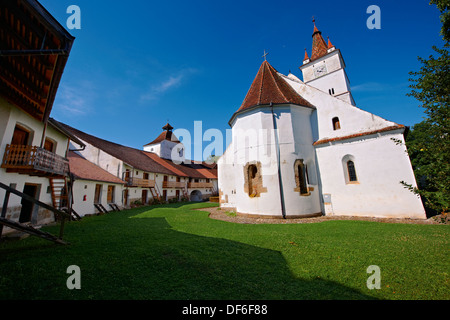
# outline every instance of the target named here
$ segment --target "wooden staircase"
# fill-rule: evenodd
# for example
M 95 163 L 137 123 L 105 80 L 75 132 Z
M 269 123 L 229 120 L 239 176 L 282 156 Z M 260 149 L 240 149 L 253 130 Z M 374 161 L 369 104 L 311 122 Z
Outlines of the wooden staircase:
M 109 213 L 109 211 L 100 203 L 94 203 L 95 208 L 98 210 L 100 215 Z
M 81 220 L 81 217 L 75 211 L 72 207 L 73 203 L 73 180 L 70 175 L 65 177 L 49 177 L 51 192 L 52 203 L 54 208 L 65 212 L 69 214 L 72 220 Z
M 32 226 L 23 224 L 0 217 L 0 224 L 19 231 L 32 235 L 60 244 L 67 244 L 66 242 L 59 238 L 58 237 L 46 232 L 44 232 Z
M 189 197 L 188 193 L 187 188 L 184 188 L 183 190 L 183 194 L 185 198 L 189 201 Z
M 158 199 L 156 200 L 161 201 L 161 197 L 159 192 L 155 184 L 155 187 L 150 187 L 150 191 L 152 195 L 153 199 Z
M 49 178 L 51 190 L 51 194 L 52 202 L 54 207 L 59 210 L 63 208 L 68 208 L 69 202 L 69 192 L 68 183 L 66 178 L 56 178 L 50 177 L 52 178 Z
M 109 205 L 113 211 L 121 212 L 119 211 L 121 211 L 119 207 L 118 208 L 117 204 L 113 203 L 110 203 Z

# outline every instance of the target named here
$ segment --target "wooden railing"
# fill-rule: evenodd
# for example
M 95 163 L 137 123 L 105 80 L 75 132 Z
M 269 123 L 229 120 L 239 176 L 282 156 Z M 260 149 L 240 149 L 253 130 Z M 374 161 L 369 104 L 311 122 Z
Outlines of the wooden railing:
M 211 183 L 202 182 L 199 182 L 195 183 L 190 183 L 188 184 L 188 188 L 213 188 L 213 184 Z
M 136 178 L 127 178 L 126 181 L 128 186 L 139 187 L 150 188 L 155 187 L 155 180 L 146 179 Z
M 66 219 L 71 220 L 71 215 L 63 211 L 57 209 L 49 205 L 39 201 L 30 196 L 16 190 L 0 182 L 0 187 L 6 191 L 0 218 L 0 239 L 3 232 L 3 226 L 6 226 L 36 236 L 61 244 L 68 244 L 63 241 L 63 236 L 65 221 Z M 6 212 L 8 208 L 9 199 L 11 194 L 17 195 L 23 199 L 43 208 L 53 212 L 60 220 L 60 230 L 59 237 L 53 235 L 34 228 L 30 226 L 21 224 L 17 222 L 6 219 Z
M 163 188 L 185 188 L 185 182 L 167 181 L 163 181 Z
M 69 161 L 65 158 L 39 147 L 22 145 L 7 145 L 5 151 L 1 167 L 19 173 L 32 174 L 33 171 L 46 174 L 67 176 L 69 173 Z

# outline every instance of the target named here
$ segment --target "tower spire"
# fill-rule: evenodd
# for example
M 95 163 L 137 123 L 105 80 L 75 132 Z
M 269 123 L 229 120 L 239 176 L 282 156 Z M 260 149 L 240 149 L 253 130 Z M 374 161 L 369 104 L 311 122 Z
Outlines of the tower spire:
M 314 19 L 312 21 L 314 25 L 314 29 L 313 33 L 320 32 L 316 26 L 315 21 L 315 17 L 313 16 L 312 18 Z
M 328 43 L 328 47 L 327 45 L 328 49 L 334 48 L 334 46 L 331 42 L 329 38 L 330 37 L 327 37 Z
M 313 16 L 314 29 L 312 37 L 313 37 L 313 45 L 312 50 L 311 61 L 315 60 L 327 54 L 328 47 L 325 41 L 322 36 L 321 31 L 317 28 L 314 17 Z
M 309 56 L 308 55 L 307 50 L 305 47 L 305 52 L 304 61 L 309 60 Z

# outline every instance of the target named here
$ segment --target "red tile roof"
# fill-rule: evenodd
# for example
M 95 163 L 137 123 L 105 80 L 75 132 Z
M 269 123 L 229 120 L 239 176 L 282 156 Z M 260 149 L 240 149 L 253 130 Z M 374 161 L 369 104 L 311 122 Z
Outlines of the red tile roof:
M 198 178 L 217 179 L 217 169 L 215 165 L 209 165 L 205 163 L 201 162 L 196 162 L 176 164 L 170 160 L 161 158 L 157 155 L 153 153 L 149 152 L 142 152 L 149 157 L 173 172 L 173 175 L 184 177 Z
M 368 131 L 340 137 L 322 139 L 317 141 L 313 144 L 314 146 L 323 144 L 336 141 L 340 141 L 349 139 L 368 135 L 375 134 L 388 131 L 405 128 L 405 126 L 404 125 L 396 124 L 396 125 L 383 128 L 375 130 Z
M 105 140 L 99 138 L 81 131 L 59 122 L 65 129 L 80 139 L 109 154 L 114 157 L 135 168 L 143 171 L 167 174 L 172 174 L 172 172 L 161 165 L 145 156 L 141 150 L 136 149 L 118 144 Z
M 327 40 L 328 38 L 328 44 L 327 48 L 330 49 L 334 47 L 334 46 L 331 42 L 328 36 Z
M 89 161 L 77 154 L 73 152 L 69 152 L 68 156 L 69 164 L 71 172 L 75 177 L 75 179 L 89 180 L 105 182 L 117 184 L 125 184 L 125 182 Z
M 295 104 L 314 108 L 311 104 L 297 93 L 278 73 L 267 61 L 264 61 L 261 66 L 245 98 L 243 103 L 237 112 L 239 112 L 252 107 L 260 105 L 279 104 Z
M 165 140 L 171 141 L 177 143 L 181 142 L 177 139 L 177 138 L 172 132 L 168 131 L 164 131 L 153 141 L 145 145 L 146 146 L 154 144 L 159 143 Z
M 174 129 L 168 122 L 162 129 L 164 130 L 155 140 L 143 146 L 146 146 L 154 144 L 159 143 L 165 140 L 171 141 L 176 143 L 180 143 L 180 142 L 177 137 L 173 134 L 172 130 Z
M 158 173 L 185 177 L 200 178 L 217 179 L 217 168 L 215 164 L 209 164 L 202 162 L 193 162 L 190 164 L 176 164 L 169 160 L 160 158 L 157 154 L 124 146 L 98 138 L 80 131 L 60 122 L 58 123 L 71 133 L 86 142 L 121 160 L 127 164 L 137 169 L 148 172 Z M 78 160 L 79 164 L 78 172 L 86 172 L 90 166 L 86 165 L 86 169 L 82 169 L 82 162 Z M 84 159 L 85 161 L 90 162 Z
M 304 61 L 309 59 L 309 56 L 308 56 L 306 48 L 305 47 L 305 52 Z
M 154 153 L 148 152 L 143 151 L 144 154 L 151 159 L 155 161 L 166 168 L 166 169 L 170 170 L 172 174 L 183 177 L 187 177 L 187 175 L 178 169 L 177 170 L 177 165 L 175 165 L 172 161 L 168 161 L 159 157 L 158 155 Z
M 328 52 L 328 46 L 323 38 L 321 33 L 317 28 L 314 21 L 313 41 L 312 52 L 311 57 L 311 61 L 313 61 L 327 54 Z

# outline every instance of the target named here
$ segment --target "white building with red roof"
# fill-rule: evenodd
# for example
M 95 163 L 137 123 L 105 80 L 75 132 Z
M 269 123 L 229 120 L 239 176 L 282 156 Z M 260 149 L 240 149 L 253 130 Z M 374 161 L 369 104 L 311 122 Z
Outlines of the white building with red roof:
M 173 127 L 169 124 L 165 125 L 161 134 L 149 144 L 145 145 L 143 150 L 136 149 L 99 138 L 74 128 L 66 124 L 54 121 L 63 129 L 81 141 L 85 147 L 81 150 L 70 154 L 70 169 L 75 178 L 74 195 L 74 209 L 81 216 L 88 214 L 100 213 L 104 210 L 109 211 L 116 207 L 120 209 L 129 207 L 135 204 L 149 204 L 170 201 L 179 201 L 183 200 L 200 201 L 206 200 L 218 193 L 217 170 L 215 164 L 189 161 L 181 162 L 180 158 L 184 160 L 184 147 L 172 132 Z
M 405 145 L 396 142 L 404 142 L 405 126 L 389 121 L 357 107 L 352 95 L 341 51 L 331 44 L 330 39 L 327 44 L 314 22 L 313 43 L 311 58 L 306 52 L 302 67 L 303 82 L 292 74 L 284 75 L 278 72 L 267 61 L 263 62 L 240 108 L 233 114 L 229 123 L 232 129 L 232 141 L 218 163 L 219 190 L 221 206 L 235 208 L 238 214 L 257 217 L 278 218 L 293 218 L 329 215 L 412 218 L 419 219 L 427 218 L 421 200 L 399 182 L 404 181 L 416 187 L 416 181 Z

